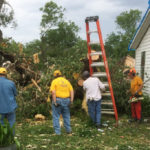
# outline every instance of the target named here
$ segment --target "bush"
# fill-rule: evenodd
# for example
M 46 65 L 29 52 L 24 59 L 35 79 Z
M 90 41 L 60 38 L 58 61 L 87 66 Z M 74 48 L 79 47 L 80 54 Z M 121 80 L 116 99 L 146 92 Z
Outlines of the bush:
M 14 126 L 11 128 L 8 122 L 6 121 L 8 120 L 4 120 L 4 124 L 2 126 L 0 123 L 0 148 L 6 147 L 12 145 L 12 144 L 16 144 L 19 149 L 20 145 L 20 144 L 18 140 L 14 138 Z
M 142 116 L 145 117 L 149 117 L 150 111 L 150 97 L 148 96 L 144 96 L 144 100 L 142 102 Z
M 124 67 L 123 62 L 119 62 L 114 60 L 109 60 L 109 65 L 111 78 L 112 84 L 113 89 L 114 93 L 115 100 L 118 112 L 119 113 L 123 114 L 124 113 L 129 114 L 130 110 L 130 103 L 129 105 L 128 101 L 130 97 L 130 93 L 129 95 L 127 91 L 130 89 L 130 84 L 126 77 L 125 77 L 123 73 Z
M 15 143 L 14 138 L 13 132 L 13 128 L 10 128 L 9 123 L 5 122 L 5 124 L 3 125 L 0 124 L 0 147 L 8 146 Z

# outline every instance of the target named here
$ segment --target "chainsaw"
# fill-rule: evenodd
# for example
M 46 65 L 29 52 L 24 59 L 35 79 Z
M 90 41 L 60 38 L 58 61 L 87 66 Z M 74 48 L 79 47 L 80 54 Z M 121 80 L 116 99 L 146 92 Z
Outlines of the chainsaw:
M 129 98 L 131 99 L 127 102 L 130 103 L 137 102 L 145 99 L 143 98 L 145 97 L 140 96 L 142 97 L 137 97 L 133 96 Z

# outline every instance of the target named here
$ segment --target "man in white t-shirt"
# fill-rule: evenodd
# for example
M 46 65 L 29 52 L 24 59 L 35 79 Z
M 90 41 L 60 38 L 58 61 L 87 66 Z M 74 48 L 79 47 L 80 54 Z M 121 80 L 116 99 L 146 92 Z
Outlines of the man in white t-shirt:
M 83 83 L 83 88 L 86 92 L 86 99 L 88 107 L 88 112 L 90 117 L 97 127 L 100 127 L 101 125 L 101 98 L 102 100 L 101 90 L 105 91 L 105 85 L 96 77 L 90 77 L 90 75 L 88 71 L 84 71 L 82 75 L 82 76 L 85 81 Z

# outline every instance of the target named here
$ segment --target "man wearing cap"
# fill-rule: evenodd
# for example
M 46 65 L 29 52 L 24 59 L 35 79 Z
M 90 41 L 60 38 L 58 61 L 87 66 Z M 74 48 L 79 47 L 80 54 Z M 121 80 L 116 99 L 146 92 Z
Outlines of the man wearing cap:
M 136 76 L 136 72 L 135 68 L 133 68 L 129 70 L 128 75 L 131 80 L 130 88 L 130 92 L 132 96 L 133 97 L 134 97 L 138 98 L 142 96 L 143 81 L 142 80 L 139 76 Z M 141 121 L 141 101 L 136 101 L 138 102 L 132 102 L 131 104 L 131 108 L 132 116 L 133 120 L 130 120 L 130 122 L 136 121 L 140 123 Z
M 15 110 L 17 107 L 17 105 L 15 97 L 17 94 L 15 85 L 13 81 L 9 80 L 6 78 L 7 74 L 7 70 L 6 69 L 1 67 L 0 70 L 0 121 L 3 126 L 4 122 L 5 117 L 8 121 L 10 125 L 10 127 L 14 127 L 13 126 L 15 123 L 16 119 Z
M 86 99 L 88 107 L 88 112 L 90 117 L 95 124 L 97 128 L 100 128 L 101 126 L 101 101 L 102 97 L 100 89 L 104 91 L 105 89 L 105 85 L 96 77 L 90 77 L 90 75 L 88 71 L 84 71 L 82 75 L 82 77 L 85 81 L 83 83 L 83 88 L 86 92 Z
M 55 70 L 53 76 L 54 74 L 55 79 L 52 82 L 50 88 L 50 92 L 52 93 L 52 97 L 53 101 L 52 102 L 52 109 L 53 121 L 53 125 L 56 135 L 60 135 L 61 133 L 60 125 L 59 120 L 61 113 L 64 121 L 64 126 L 66 130 L 66 131 L 69 135 L 71 133 L 70 120 L 70 107 L 69 107 L 71 103 L 73 103 L 74 96 L 74 92 L 71 84 L 68 80 L 63 77 L 60 71 L 61 70 Z

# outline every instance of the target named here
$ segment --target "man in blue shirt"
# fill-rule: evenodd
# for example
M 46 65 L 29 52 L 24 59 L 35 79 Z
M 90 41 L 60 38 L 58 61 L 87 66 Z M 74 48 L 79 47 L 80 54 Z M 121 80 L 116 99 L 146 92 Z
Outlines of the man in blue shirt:
M 13 81 L 9 80 L 6 78 L 7 74 L 7 70 L 6 69 L 1 67 L 0 70 L 0 123 L 3 124 L 4 124 L 4 119 L 6 118 L 8 121 L 10 125 L 10 127 L 13 127 L 14 124 L 16 120 L 15 108 L 16 110 L 17 106 L 17 105 L 15 97 L 17 94 L 15 85 Z

